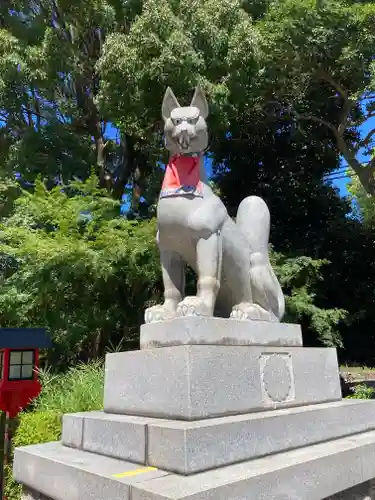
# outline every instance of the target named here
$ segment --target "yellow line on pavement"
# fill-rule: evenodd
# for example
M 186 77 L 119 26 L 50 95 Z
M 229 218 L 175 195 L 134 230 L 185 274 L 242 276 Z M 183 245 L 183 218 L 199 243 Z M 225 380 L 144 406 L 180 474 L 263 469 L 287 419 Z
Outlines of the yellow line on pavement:
M 145 468 L 141 468 L 124 472 L 115 474 L 114 473 L 113 477 L 120 478 L 129 477 L 148 472 L 157 470 L 157 468 L 153 467 L 143 467 Z

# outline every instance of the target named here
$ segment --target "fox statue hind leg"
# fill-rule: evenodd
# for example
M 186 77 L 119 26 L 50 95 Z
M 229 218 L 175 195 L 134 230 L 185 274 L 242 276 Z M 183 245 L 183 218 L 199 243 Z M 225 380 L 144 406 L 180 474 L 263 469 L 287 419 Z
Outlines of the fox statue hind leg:
M 256 196 L 249 196 L 242 201 L 237 212 L 236 224 L 241 232 L 248 242 L 250 250 L 249 261 L 250 259 L 249 274 L 251 296 L 247 297 L 243 302 L 234 306 L 232 310 L 231 317 L 237 319 L 261 320 L 270 321 L 280 321 L 283 316 L 285 308 L 284 296 L 280 285 L 270 263 L 268 246 L 270 229 L 270 212 L 265 202 L 260 198 Z

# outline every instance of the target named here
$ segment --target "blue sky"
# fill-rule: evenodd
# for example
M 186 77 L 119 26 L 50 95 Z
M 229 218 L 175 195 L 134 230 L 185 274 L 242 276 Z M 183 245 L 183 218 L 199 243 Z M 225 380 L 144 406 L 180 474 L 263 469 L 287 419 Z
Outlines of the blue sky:
M 342 197 L 348 194 L 347 188 L 346 188 L 349 178 L 345 177 L 346 178 L 334 179 L 333 184 L 339 188 L 340 194 Z M 366 121 L 361 128 L 362 137 L 364 137 L 370 130 L 375 128 L 375 117 Z M 360 161 L 366 162 L 370 159 L 360 152 L 357 157 Z M 342 164 L 342 168 L 340 168 L 339 172 L 343 171 L 346 164 L 343 160 Z M 332 177 L 344 177 L 344 174 L 337 173 L 337 175 L 333 175 Z

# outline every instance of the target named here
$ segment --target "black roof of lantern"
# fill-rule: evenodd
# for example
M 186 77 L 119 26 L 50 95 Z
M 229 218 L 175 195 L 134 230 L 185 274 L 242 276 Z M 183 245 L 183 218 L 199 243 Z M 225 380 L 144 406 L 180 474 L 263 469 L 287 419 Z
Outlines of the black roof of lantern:
M 52 347 L 52 342 L 45 329 L 43 328 L 0 328 L 0 349 L 23 349 L 46 348 Z

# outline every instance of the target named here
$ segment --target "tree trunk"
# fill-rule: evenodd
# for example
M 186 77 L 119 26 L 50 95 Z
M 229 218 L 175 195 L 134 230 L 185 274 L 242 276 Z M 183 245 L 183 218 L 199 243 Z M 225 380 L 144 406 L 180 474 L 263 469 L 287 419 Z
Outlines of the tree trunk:
M 125 188 L 129 181 L 136 167 L 135 162 L 134 140 L 130 135 L 125 135 L 121 140 L 121 147 L 122 151 L 121 166 L 120 171 L 114 184 L 112 194 L 117 199 L 121 199 L 124 192 Z

